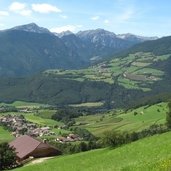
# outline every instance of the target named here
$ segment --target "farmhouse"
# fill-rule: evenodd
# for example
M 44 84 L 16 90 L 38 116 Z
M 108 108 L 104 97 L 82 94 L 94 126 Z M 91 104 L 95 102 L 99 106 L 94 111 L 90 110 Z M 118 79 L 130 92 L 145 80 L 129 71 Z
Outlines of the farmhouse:
M 18 162 L 19 161 L 22 161 L 30 157 L 38 158 L 41 157 L 47 157 L 59 155 L 62 153 L 59 150 L 53 147 L 46 143 L 39 141 L 38 140 L 26 135 L 25 135 L 17 138 L 13 141 L 9 143 L 10 146 L 15 148 L 16 153 Z
M 61 143 L 72 142 L 74 142 L 84 140 L 77 135 L 75 134 L 70 134 L 66 137 L 59 137 L 54 141 L 57 141 Z

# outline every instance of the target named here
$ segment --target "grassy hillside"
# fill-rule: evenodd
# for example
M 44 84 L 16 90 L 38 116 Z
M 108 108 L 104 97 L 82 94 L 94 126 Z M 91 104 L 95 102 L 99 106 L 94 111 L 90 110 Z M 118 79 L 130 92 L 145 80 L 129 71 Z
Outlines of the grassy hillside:
M 139 131 L 148 127 L 153 124 L 156 124 L 165 123 L 166 114 L 167 110 L 168 112 L 167 103 L 160 103 L 155 105 L 149 106 L 145 106 L 137 108 L 138 109 L 128 110 L 127 112 L 119 111 L 111 111 L 110 113 L 106 114 L 106 113 L 102 115 L 103 114 L 94 115 L 82 116 L 78 118 L 74 119 L 76 120 L 76 124 L 83 128 L 87 129 L 92 133 L 97 136 L 99 136 L 105 131 L 110 130 L 131 131 Z
M 136 142 L 114 149 L 103 149 L 86 152 L 73 155 L 63 156 L 48 160 L 40 164 L 29 165 L 15 170 L 16 171 L 29 171 L 33 170 L 40 171 L 46 171 L 44 170 L 54 171 L 58 170 L 63 171 L 93 171 L 138 171 L 163 171 L 170 170 L 171 166 L 171 145 L 170 141 L 171 137 L 171 133 L 169 132 L 161 135 L 158 135 L 140 140 Z

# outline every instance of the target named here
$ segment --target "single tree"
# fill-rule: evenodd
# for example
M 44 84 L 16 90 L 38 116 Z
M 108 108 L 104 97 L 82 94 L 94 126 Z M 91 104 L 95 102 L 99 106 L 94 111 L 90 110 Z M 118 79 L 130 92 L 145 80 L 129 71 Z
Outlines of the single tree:
M 169 111 L 167 112 L 166 119 L 166 123 L 168 128 L 171 129 L 171 103 L 170 101 L 168 105 Z
M 0 144 L 0 170 L 10 169 L 11 168 L 15 166 L 16 166 L 16 156 L 15 149 L 11 147 L 10 147 L 8 143 L 4 143 Z

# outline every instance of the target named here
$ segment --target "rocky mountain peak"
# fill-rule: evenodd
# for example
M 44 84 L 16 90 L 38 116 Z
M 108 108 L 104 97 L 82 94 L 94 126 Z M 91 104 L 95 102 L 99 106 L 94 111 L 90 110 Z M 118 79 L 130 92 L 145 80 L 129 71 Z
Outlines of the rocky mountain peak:
M 12 30 L 17 30 L 30 32 L 41 33 L 51 33 L 48 29 L 41 27 L 40 28 L 37 24 L 33 23 L 31 23 L 29 24 L 17 26 L 11 29 Z

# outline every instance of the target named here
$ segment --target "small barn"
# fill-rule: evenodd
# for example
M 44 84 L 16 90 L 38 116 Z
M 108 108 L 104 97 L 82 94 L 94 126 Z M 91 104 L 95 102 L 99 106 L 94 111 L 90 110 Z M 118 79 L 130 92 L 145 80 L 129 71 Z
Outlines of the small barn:
M 23 135 L 23 136 L 18 137 L 13 141 L 9 143 L 10 146 L 15 148 L 16 154 L 19 161 L 22 161 L 30 157 L 38 158 L 41 157 L 47 157 L 59 155 L 62 153 L 57 149 L 53 147 L 46 143 L 40 141 L 27 135 Z

